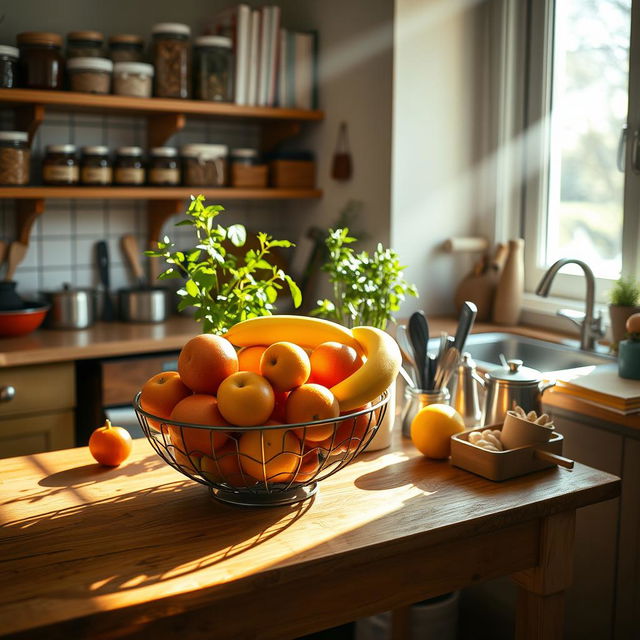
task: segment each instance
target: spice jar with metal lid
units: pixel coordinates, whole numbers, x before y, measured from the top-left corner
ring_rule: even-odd
[[[189,40],[190,34],[190,29],[187,25],[176,23],[158,23],[152,28],[153,40],[153,60],[155,68],[155,86],[154,95],[159,97],[176,98],[190,98],[190,70],[191,65]]]
[[[25,32],[18,34],[16,39],[20,50],[20,55],[18,63],[20,82],[23,87],[34,89],[62,89],[63,85],[64,63],[61,51],[62,39],[60,35],[54,33],[38,32]]]
[[[180,184],[180,169],[178,159],[177,149],[170,147],[157,147],[151,149],[148,173],[148,180],[149,184],[157,186],[176,186]]]
[[[119,147],[116,152],[116,158],[114,168],[114,183],[118,185],[137,186],[145,185],[145,169],[143,161],[143,149],[135,146]]]
[[[46,154],[43,163],[42,175],[44,184],[53,185],[74,185],[79,183],[79,176],[80,172],[76,154],[76,146],[71,144],[63,144],[61,145],[48,145],[46,148]]]
[[[70,90],[75,91],[90,93],[106,94],[110,92],[113,65],[112,61],[106,58],[88,57],[78,57],[67,60]]]
[[[144,41],[141,36],[132,34],[118,34],[110,36],[109,41],[109,56],[114,63],[123,62],[144,62]]]
[[[81,182],[84,185],[110,185],[112,182],[112,166],[109,157],[109,149],[105,146],[97,145],[99,146],[87,146],[82,148],[81,172],[80,170]]]
[[[185,186],[204,186],[221,187],[226,186],[228,179],[227,159],[228,149],[226,145],[202,144],[189,144],[181,147],[181,152],[183,168],[183,182]]]
[[[118,62],[114,64],[113,79],[113,92],[118,95],[122,95],[140,97],[150,97],[152,93],[152,80],[154,72],[153,65],[140,62]]]
[[[224,36],[203,36],[195,39],[194,46],[194,96],[198,99],[216,101],[229,102],[233,101],[233,66],[232,39]]]
[[[101,32],[89,30],[90,31],[75,31],[67,34],[67,58],[86,57],[103,57],[103,51],[104,37]]]
[[[28,144],[28,133],[20,131],[0,131],[0,185],[6,186],[21,185],[29,184],[30,152]]]
[[[17,86],[17,67],[19,55],[19,50],[15,47],[4,45],[0,45],[0,88],[12,88]]]

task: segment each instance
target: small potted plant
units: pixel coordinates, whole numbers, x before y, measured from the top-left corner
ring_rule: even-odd
[[[624,339],[626,333],[625,324],[629,316],[640,311],[640,284],[631,276],[623,277],[616,281],[609,295],[610,301],[609,309],[611,324],[612,343],[615,349],[620,341]]]

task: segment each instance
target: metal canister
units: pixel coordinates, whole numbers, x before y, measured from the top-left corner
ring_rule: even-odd
[[[462,415],[466,428],[472,428],[480,426],[482,415],[482,405],[480,397],[484,392],[484,382],[476,370],[476,365],[469,352],[464,352],[449,386],[451,394],[451,405]]]
[[[88,288],[72,288],[69,284],[65,284],[62,290],[41,292],[43,296],[51,306],[44,323],[45,327],[56,329],[72,329],[76,330],[88,328],[94,324],[96,316],[96,290]]]

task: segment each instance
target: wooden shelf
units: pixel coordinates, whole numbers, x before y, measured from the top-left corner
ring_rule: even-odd
[[[283,189],[271,188],[259,189],[237,188],[179,187],[102,187],[80,186],[59,187],[47,186],[28,186],[26,187],[0,187],[0,199],[36,200],[47,199],[110,199],[171,200],[187,199],[193,194],[203,194],[207,199],[218,200],[275,200],[298,199],[313,199],[322,197],[322,191],[318,189]]]

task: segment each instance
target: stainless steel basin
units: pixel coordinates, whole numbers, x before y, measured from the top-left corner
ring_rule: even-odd
[[[464,351],[468,351],[481,369],[488,369],[500,364],[500,354],[504,354],[506,359],[519,359],[523,361],[525,366],[533,368],[543,372],[555,371],[577,367],[610,363],[614,358],[605,354],[582,351],[570,344],[559,344],[543,340],[512,334],[500,332],[489,332],[469,335]],[[437,339],[430,346],[431,351],[437,350]]]

